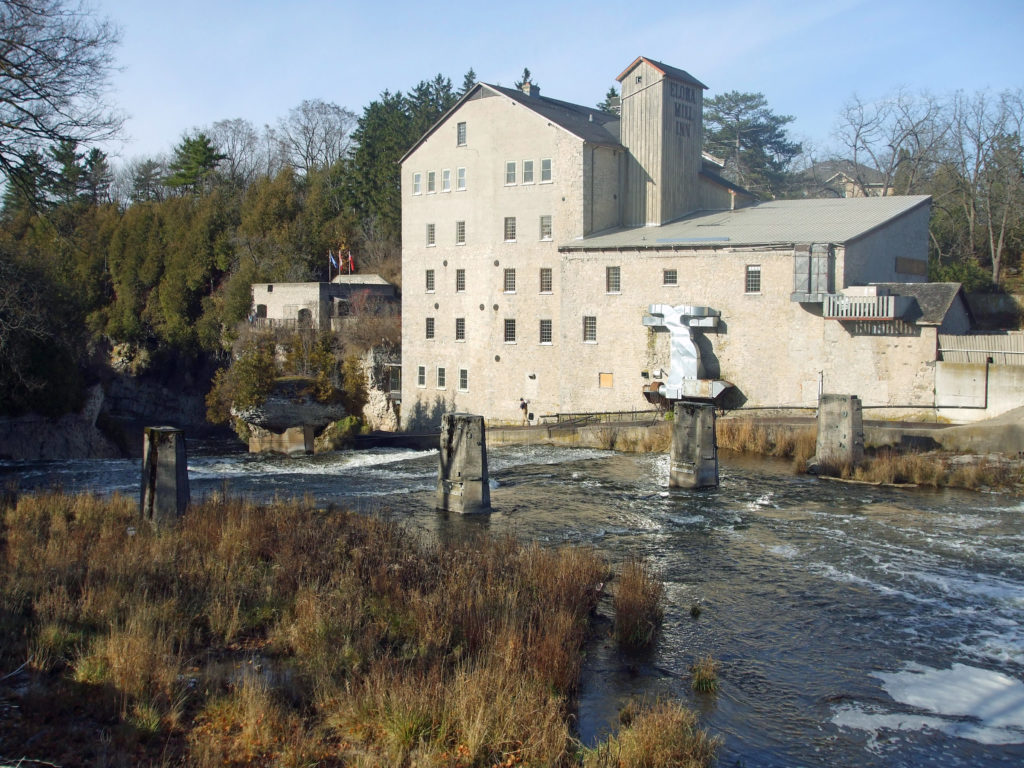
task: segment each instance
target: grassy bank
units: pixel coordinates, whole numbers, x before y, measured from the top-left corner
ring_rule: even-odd
[[[571,738],[571,705],[590,617],[610,568],[597,554],[582,548],[547,549],[501,537],[427,546],[399,526],[338,510],[319,511],[304,503],[255,505],[228,498],[194,507],[177,527],[158,531],[139,523],[133,500],[51,494],[24,496],[3,508],[0,532],[0,764],[30,758],[58,765],[322,766],[569,766],[596,759]],[[688,765],[708,765],[716,745],[682,713],[658,711],[619,731],[615,744],[638,742],[637,754],[697,755]],[[677,718],[686,732],[651,727],[652,718]],[[670,765],[649,760],[615,765]]]

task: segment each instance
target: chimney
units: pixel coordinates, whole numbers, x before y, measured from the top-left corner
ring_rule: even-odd
[[[521,87],[521,91],[528,96],[533,97],[539,96],[540,88],[528,80],[523,83]]]

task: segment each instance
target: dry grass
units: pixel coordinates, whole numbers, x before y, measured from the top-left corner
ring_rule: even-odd
[[[797,427],[781,424],[769,424],[750,419],[731,418],[716,420],[716,434],[719,447],[739,453],[755,454],[783,458],[792,458],[795,464],[805,464],[816,452],[816,429],[808,427]]]
[[[844,479],[875,484],[906,484],[937,488],[941,487],[960,488],[970,490],[1019,490],[1024,479],[1024,465],[1015,461],[968,457],[958,457],[946,454],[932,453],[902,452],[890,449],[882,449],[866,457],[862,463],[855,467],[848,465],[825,465],[819,468],[819,473]]]
[[[691,686],[697,693],[713,693],[717,691],[719,686],[718,674],[719,664],[709,654],[695,660],[690,669],[692,675]]]
[[[620,571],[613,600],[614,616],[614,631],[617,642],[624,650],[635,651],[650,647],[663,617],[663,584],[643,561],[632,559],[624,563]]]
[[[676,702],[661,701],[649,708],[641,708],[624,723],[618,734],[609,738],[607,742],[592,750],[584,750],[583,768],[656,768],[662,766],[671,766],[681,768],[706,768],[714,764],[716,754],[722,742],[698,727],[695,713]]]

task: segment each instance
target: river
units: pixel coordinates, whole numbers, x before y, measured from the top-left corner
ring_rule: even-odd
[[[529,446],[490,449],[492,514],[465,518],[432,509],[438,452],[394,449],[334,453],[299,459],[257,457],[190,448],[189,469],[193,498],[226,491],[259,499],[296,495],[389,516],[436,537],[461,537],[469,530],[512,531],[524,539],[592,545],[617,563],[633,554],[648,559],[666,585],[666,616],[656,649],[645,657],[621,658],[602,634],[591,642],[579,696],[578,729],[584,743],[615,726],[619,709],[631,696],[685,698],[701,711],[706,727],[724,737],[721,766],[973,766],[1024,765],[1024,502],[1009,496],[843,484],[792,474],[787,464],[723,456],[720,489],[698,492],[667,489],[667,456]],[[43,487],[138,494],[139,462],[107,460],[42,463],[0,462],[0,483],[16,482],[23,491]],[[721,662],[719,693],[695,696],[689,688],[689,664],[705,653]]]

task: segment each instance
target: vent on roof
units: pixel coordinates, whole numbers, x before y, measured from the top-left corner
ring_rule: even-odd
[[[531,82],[527,80],[522,84],[521,88],[522,92],[528,96],[533,97],[539,96],[540,88]]]

